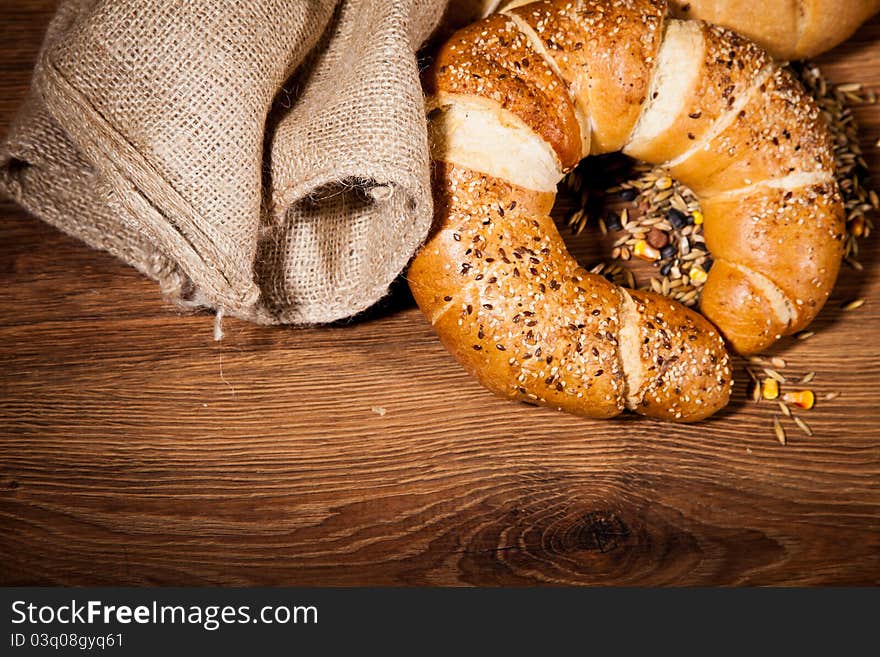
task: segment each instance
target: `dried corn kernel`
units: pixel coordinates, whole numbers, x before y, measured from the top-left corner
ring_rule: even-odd
[[[704,217],[701,211],[696,210],[692,212],[693,221],[695,225],[701,225],[704,221]]]
[[[705,282],[707,278],[707,274],[704,270],[699,267],[695,266],[689,270],[689,278],[692,284],[700,284]]]
[[[801,391],[791,392],[783,394],[783,400],[787,403],[793,404],[803,409],[808,410],[814,406],[815,401],[815,397],[813,392],[809,390],[803,390]]]
[[[633,249],[633,254],[643,259],[650,261],[657,261],[660,257],[660,251],[650,245],[645,239],[637,241]]]
[[[779,383],[774,379],[768,378],[763,381],[762,388],[762,395],[764,399],[771,400],[777,399],[779,395]]]
[[[856,237],[862,237],[865,232],[865,222],[863,216],[857,216],[848,222],[848,232],[852,235]]]

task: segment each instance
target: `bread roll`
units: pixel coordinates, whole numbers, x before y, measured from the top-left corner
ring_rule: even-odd
[[[583,156],[617,150],[668,168],[698,194],[705,210],[707,242],[716,260],[705,285],[702,309],[734,347],[745,354],[760,350],[810,322],[827,298],[839,267],[843,234],[842,205],[834,182],[829,138],[813,102],[762,50],[727,29],[668,18],[662,0],[581,1],[548,0],[513,7],[457,32],[443,47],[425,78],[435,185],[436,220],[433,235],[412,262],[408,277],[413,294],[449,351],[487,387],[501,395],[594,417],[611,417],[626,409],[674,422],[703,419],[726,404],[732,383],[728,357],[718,330],[702,316],[660,296],[619,288],[582,270],[570,255],[549,216],[558,182]]]
[[[779,60],[792,60],[813,57],[835,46],[852,35],[863,22],[880,10],[880,0],[671,0],[670,5],[675,16],[687,19],[700,19],[732,29],[759,44]]]

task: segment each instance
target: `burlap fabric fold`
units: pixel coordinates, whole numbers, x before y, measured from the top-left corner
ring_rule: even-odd
[[[62,2],[48,32],[34,74],[31,92],[0,152],[0,186],[29,211],[97,248],[105,249],[157,280],[163,292],[182,304],[204,306],[261,323],[320,323],[344,318],[366,308],[383,296],[429,230],[432,212],[425,124],[415,53],[440,20],[447,2],[438,0],[69,0]]]

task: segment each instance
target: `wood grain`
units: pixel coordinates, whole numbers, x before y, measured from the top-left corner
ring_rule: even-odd
[[[155,285],[104,253],[92,251],[5,202],[0,205],[0,584],[452,585],[599,584],[678,585],[745,584],[879,584],[880,580],[880,286],[876,240],[868,240],[864,274],[846,270],[810,341],[787,341],[778,348],[794,374],[816,370],[817,408],[804,415],[817,434],[810,439],[789,426],[789,445],[778,445],[771,435],[772,407],[746,402],[742,370],[735,400],[722,414],[697,426],[672,426],[632,417],[599,423],[496,399],[468,378],[448,356],[403,289],[361,321],[320,329],[263,328],[228,319],[222,343],[212,342],[212,316],[180,314],[160,299]],[[55,2],[31,0],[0,5],[0,129],[3,133],[25,92],[33,60]],[[865,82],[880,92],[880,19],[821,62],[833,80]],[[880,106],[858,109],[871,167],[879,167]],[[596,245],[580,239],[572,247],[584,258],[594,257]],[[841,301],[866,296],[866,306],[844,314]],[[843,397],[823,404],[821,394],[834,390]]]

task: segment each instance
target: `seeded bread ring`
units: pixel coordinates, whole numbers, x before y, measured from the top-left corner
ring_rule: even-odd
[[[619,288],[581,269],[567,251],[549,215],[559,180],[586,155],[618,150],[651,163],[662,164],[697,193],[704,207],[706,239],[716,261],[705,284],[702,309],[738,351],[753,352],[808,324],[828,296],[842,258],[842,205],[833,179],[830,143],[816,108],[800,87],[757,47],[728,31],[696,22],[666,19],[666,3],[660,0],[581,1],[557,0],[519,5],[457,32],[441,49],[424,79],[434,174],[436,219],[433,235],[412,262],[407,278],[417,302],[454,356],[487,387],[500,395],[595,417],[612,417],[626,408],[663,420],[690,421],[704,418],[728,403],[731,381],[728,357],[719,332],[703,317],[661,296]],[[797,241],[799,253],[785,255],[785,242]]]

